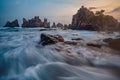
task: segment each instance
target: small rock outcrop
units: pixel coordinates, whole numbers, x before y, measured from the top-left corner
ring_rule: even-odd
[[[96,47],[97,48],[101,48],[103,46],[101,44],[91,43],[87,43],[87,46]]]
[[[69,25],[65,24],[64,23],[64,28],[63,26],[64,30],[69,29]]]
[[[64,40],[62,36],[58,35],[51,35],[42,33],[40,37],[41,37],[41,41],[39,43],[44,46],[47,45],[54,44],[60,42],[64,42]]]
[[[59,23],[58,22],[57,27],[63,29],[64,27],[65,26],[61,23]]]
[[[115,39],[109,38],[105,39],[103,41],[108,43],[108,47],[109,47],[116,50],[120,51],[120,38]]]
[[[54,21],[52,27],[52,28],[56,28],[57,26]]]
[[[98,11],[95,13],[94,13],[85,7],[83,5],[74,16],[73,14],[73,16],[71,28],[72,29],[87,30],[91,30],[106,31],[117,31],[119,28],[119,32],[120,30],[119,22],[114,18],[111,16],[102,14],[104,13],[104,10]]]
[[[8,21],[5,25],[4,27],[19,27],[18,20],[17,19],[11,22]]]
[[[35,16],[35,17],[29,20],[27,20],[24,18],[23,17],[23,22],[22,27],[31,27],[32,28],[37,27],[41,27],[50,28],[50,22],[47,22],[47,19],[44,19],[43,23],[40,18],[39,20],[39,16]]]

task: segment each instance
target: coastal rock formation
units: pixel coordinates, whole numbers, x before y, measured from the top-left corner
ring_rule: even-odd
[[[69,29],[69,25],[65,24],[64,23],[64,27],[63,25],[64,30]]]
[[[54,21],[52,27],[52,28],[56,28],[57,26]]]
[[[17,19],[11,22],[8,21],[5,25],[4,27],[19,27],[18,20]]]
[[[85,7],[83,5],[74,16],[73,14],[73,16],[71,28],[72,29],[88,30],[92,30],[105,31],[117,31],[119,29],[120,30],[119,22],[111,16],[102,14],[104,13],[104,10],[98,11],[95,13],[94,13]]]
[[[64,27],[62,23],[58,23],[57,26],[59,28],[63,29],[63,27]]]
[[[64,42],[64,40],[62,36],[58,35],[50,35],[42,33],[40,37],[41,37],[41,41],[39,43],[44,46],[46,45],[58,43],[56,42]]]
[[[105,39],[103,41],[108,43],[108,47],[109,47],[113,49],[120,51],[120,38],[116,39],[109,38]]]
[[[75,15],[73,15],[72,23],[71,28],[74,29],[78,29],[85,30],[83,29],[88,30],[94,30],[93,26],[92,28],[93,25],[91,23],[91,19],[94,15],[94,13],[93,12],[88,10],[88,9],[83,6],[82,6]]]
[[[50,22],[47,22],[47,19],[44,19],[44,22],[41,21],[41,19],[39,19],[39,16],[35,16],[35,17],[29,20],[27,20],[24,18],[23,17],[23,22],[22,27],[32,27],[30,28],[37,27],[41,27],[50,28]]]

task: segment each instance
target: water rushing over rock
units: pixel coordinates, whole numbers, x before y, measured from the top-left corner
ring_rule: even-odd
[[[116,54],[117,52],[111,49],[104,46],[100,48],[86,46],[85,43],[99,41],[102,39],[110,37],[113,38],[118,33],[110,34],[86,31],[65,30],[60,30],[40,31],[40,28],[32,29],[21,29],[17,28],[18,30],[16,33],[16,29],[12,29],[12,31],[7,28],[3,28],[5,29],[0,29],[0,80],[119,80],[120,78],[120,56]],[[72,41],[74,40],[70,40],[77,37],[84,39],[79,41],[80,40],[74,41],[79,43],[81,43],[75,45],[67,44],[62,42],[51,45],[43,46],[39,45],[38,43],[40,40],[40,35],[41,33],[45,33],[53,35],[59,34],[60,35],[67,41]]]

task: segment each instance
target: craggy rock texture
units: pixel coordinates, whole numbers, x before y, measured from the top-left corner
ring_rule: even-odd
[[[24,18],[23,17],[23,22],[22,27],[41,27],[50,28],[50,22],[47,22],[47,19],[44,19],[44,22],[41,21],[41,19],[39,19],[39,16],[35,16],[35,17],[29,20],[27,20]]]
[[[92,30],[105,31],[115,31],[120,30],[119,22],[111,16],[107,15],[105,15],[103,14],[104,10],[98,11],[95,13],[94,13],[85,7],[83,5],[74,16],[73,14],[73,16],[71,28],[72,29],[88,30]]]
[[[11,22],[8,21],[5,25],[4,27],[19,27],[18,20],[17,19]]]
[[[39,43],[44,46],[46,45],[58,43],[56,42],[64,42],[64,40],[62,36],[58,35],[50,35],[42,33],[40,37],[41,37],[41,41]]]

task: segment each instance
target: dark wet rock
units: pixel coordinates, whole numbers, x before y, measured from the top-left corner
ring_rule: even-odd
[[[64,30],[69,29],[69,25],[65,24],[64,24],[63,28]]]
[[[60,42],[64,42],[64,40],[62,36],[58,35],[51,35],[42,33],[40,37],[41,37],[41,39],[40,44],[44,46],[47,45],[54,44]]]
[[[108,43],[108,47],[109,47],[116,50],[120,51],[120,38],[116,39],[109,38],[107,39],[102,40]]]
[[[22,27],[29,27],[29,22],[24,18],[23,17],[23,22]]]
[[[74,45],[78,45],[80,43],[76,42],[70,41],[65,41],[64,44]]]
[[[35,16],[35,17],[29,20],[27,20],[24,18],[23,17],[23,22],[22,27],[28,27],[32,28],[37,27],[41,27],[50,28],[50,22],[47,22],[47,19],[44,19],[43,23],[40,18],[39,20],[39,16]]]
[[[85,7],[83,5],[74,16],[73,14],[72,24],[70,28],[72,29],[83,30],[90,30],[105,31],[120,31],[120,26],[118,21],[114,18],[112,16],[106,15],[103,14],[104,10],[98,11],[95,13],[94,13]]]
[[[64,25],[62,23],[58,23],[57,26],[59,28],[63,29]]]
[[[57,29],[48,28],[44,28],[46,29],[41,29],[38,31],[46,31],[55,30]]]
[[[81,38],[72,38],[72,40],[84,40]]]
[[[115,36],[118,38],[120,38],[120,35]]]
[[[56,28],[57,26],[54,21],[52,27],[52,28]]]
[[[8,21],[5,25],[4,27],[19,27],[18,20],[17,19],[11,22]]]
[[[96,48],[101,48],[103,46],[101,44],[91,43],[87,43],[87,46],[98,47]]]
[[[50,28],[50,22],[47,22],[47,19],[45,18],[43,23],[43,27],[48,28]]]
[[[112,41],[114,39],[110,38],[106,38],[108,39],[104,39],[103,41],[108,43]]]

